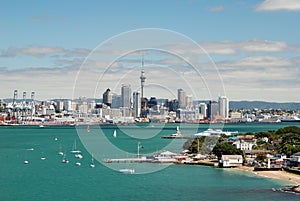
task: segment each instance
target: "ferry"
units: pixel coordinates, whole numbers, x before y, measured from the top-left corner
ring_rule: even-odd
[[[220,130],[222,129],[206,129],[208,130],[198,133],[194,134],[194,137],[201,137],[205,136],[203,137],[212,136],[219,137],[223,134],[227,136],[233,135],[234,134],[238,134],[238,131],[231,132],[225,131]]]
[[[300,122],[300,118],[298,116],[294,115],[289,117],[283,118],[282,117],[281,122]]]

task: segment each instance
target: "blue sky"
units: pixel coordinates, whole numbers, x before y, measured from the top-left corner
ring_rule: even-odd
[[[162,1],[89,1],[40,1],[36,0],[20,1],[6,1],[0,2],[0,24],[1,28],[0,49],[0,67],[1,75],[0,98],[11,97],[15,88],[21,91],[36,91],[38,99],[46,99],[72,96],[72,90],[77,71],[89,53],[104,41],[118,34],[135,29],[148,28],[157,28],[168,29],[183,34],[196,42],[208,52],[218,68],[222,77],[227,96],[232,100],[271,100],[281,102],[300,101],[300,80],[300,0],[255,0],[247,1],[231,0],[225,1],[197,0],[175,1],[168,0]],[[99,97],[109,85],[102,82],[103,88],[99,89]],[[152,92],[147,95],[163,96],[163,94],[155,94]],[[196,97],[205,99],[211,97]],[[144,60],[147,64],[147,55]],[[147,71],[152,71],[150,66]],[[193,90],[199,90],[195,86]]]

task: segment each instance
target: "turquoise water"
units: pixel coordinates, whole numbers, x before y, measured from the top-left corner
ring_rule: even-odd
[[[201,166],[171,165],[153,173],[145,174],[124,174],[110,169],[96,161],[96,168],[89,168],[91,156],[82,144],[74,127],[23,127],[0,127],[0,200],[18,200],[22,201],[49,200],[210,200],[214,201],[221,200],[283,200],[299,200],[299,196],[287,193],[273,192],[271,188],[277,188],[287,185],[283,182],[254,176],[248,173],[230,169],[218,169]],[[135,155],[138,140],[144,145],[141,154],[151,153],[161,149],[170,142],[159,137],[173,133],[177,125],[169,125],[163,129],[156,125],[140,127],[132,126],[124,126],[119,128],[111,127],[105,127],[100,130],[109,140],[114,145],[130,154]],[[289,124],[232,124],[225,126],[224,130],[244,132],[253,132],[263,130],[275,130]],[[75,162],[79,160],[69,153],[73,146],[75,138],[77,142],[77,147],[82,150],[81,166],[76,166]],[[202,130],[206,129],[208,125],[201,125],[195,129],[195,125],[180,125],[186,133],[192,132],[196,129]],[[62,156],[58,155],[59,148],[68,153],[69,164],[61,163]],[[98,135],[99,127],[92,127],[89,136]],[[113,139],[112,134],[116,128],[119,137]],[[157,131],[158,135],[147,139],[148,135]],[[23,160],[28,160],[29,164],[25,165]],[[39,158],[46,157],[44,161]],[[130,167],[134,164],[126,164]],[[153,164],[159,166],[165,165]],[[179,147],[181,142],[178,141]]]

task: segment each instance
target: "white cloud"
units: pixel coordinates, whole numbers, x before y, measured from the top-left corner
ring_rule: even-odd
[[[244,67],[268,67],[268,68],[285,66],[288,67],[293,65],[294,64],[290,61],[286,59],[282,58],[267,56],[257,56],[253,57],[247,57],[240,60],[223,62],[218,65],[220,67],[235,67],[242,68],[244,71]]]
[[[250,40],[246,41],[230,41],[212,42],[202,43],[198,44],[205,49],[208,53],[213,54],[219,54],[223,55],[230,54],[236,54],[242,51],[247,52],[279,52],[293,50],[297,50],[297,48],[299,52],[300,48],[298,47],[294,47],[290,46],[284,42],[280,41],[255,40]]]
[[[266,0],[264,1],[256,7],[256,11],[275,11],[279,10],[294,11],[300,11],[300,1],[298,0]]]
[[[8,57],[25,56],[42,57],[51,54],[57,54],[62,53],[66,51],[64,48],[60,47],[35,46],[29,46],[31,47],[17,48],[9,48],[6,50],[1,52],[0,57]]]
[[[297,52],[300,48],[281,41],[250,40],[237,42],[229,41],[200,43],[208,53],[222,55],[223,61],[216,64],[224,81],[225,89],[229,97],[236,100],[241,99],[255,98],[259,100],[268,98],[280,101],[284,98],[288,101],[296,100],[294,91],[300,88],[299,69],[300,61],[297,55],[293,58],[288,58],[277,56],[281,53]],[[51,66],[44,65],[39,68],[26,68],[19,70],[12,70],[0,69],[0,81],[5,84],[0,85],[1,98],[11,97],[14,89],[36,92],[39,99],[66,97],[72,99],[73,88],[77,71],[86,58],[82,58],[89,53],[88,49],[80,48],[68,49],[59,47],[19,48],[14,51],[5,51],[13,56],[34,56],[43,61],[45,56],[52,56]],[[195,97],[202,99],[208,99],[210,92],[221,88],[218,75],[207,59],[204,63],[199,63],[201,59],[205,57],[204,52],[187,46],[172,45],[171,51],[178,52],[193,64],[195,63],[201,65],[190,66],[181,58],[167,52],[153,50],[145,53],[146,84],[150,84],[145,92],[147,96],[155,96],[165,98],[175,98],[165,96],[176,93],[177,88],[183,88]],[[109,50],[105,52],[96,52],[95,56],[85,61],[77,84],[80,87],[74,97],[82,95],[100,97],[104,90],[109,87],[119,94],[121,83],[131,83],[133,90],[138,90],[140,82],[139,77],[140,73],[141,55],[135,52],[120,58],[107,69],[110,64],[109,59],[118,57],[118,53],[124,54],[124,51]],[[272,97],[268,96],[277,89],[286,96],[276,94]],[[294,93],[290,95],[284,92],[284,88]],[[39,49],[40,54],[36,53]]]
[[[217,7],[213,7],[209,8],[209,11],[213,12],[217,12],[225,10],[224,9],[224,7],[222,6],[215,6]]]

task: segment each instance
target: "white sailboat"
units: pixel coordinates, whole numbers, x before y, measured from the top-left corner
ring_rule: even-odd
[[[79,150],[77,150],[76,142],[76,138],[74,142],[73,149],[72,148],[71,153],[78,154],[82,152]]]
[[[116,130],[114,130],[113,137],[116,138],[117,136],[117,134]]]
[[[90,167],[93,168],[95,167],[93,153],[92,156]]]
[[[62,145],[60,143],[58,154],[60,155],[64,155],[64,153],[62,151]]]

